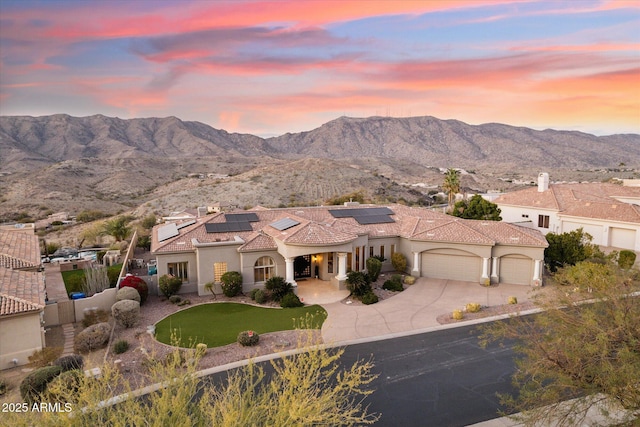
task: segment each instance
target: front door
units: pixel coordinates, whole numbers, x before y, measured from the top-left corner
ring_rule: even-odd
[[[299,256],[295,258],[294,263],[294,279],[303,278],[307,278],[311,277],[311,255],[302,255],[304,256]]]

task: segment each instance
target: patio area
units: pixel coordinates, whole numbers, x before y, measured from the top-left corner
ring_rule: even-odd
[[[307,305],[320,304],[328,304],[341,301],[342,300],[349,296],[350,292],[347,290],[338,290],[330,282],[312,278],[300,280],[297,281],[297,294],[301,301]]]

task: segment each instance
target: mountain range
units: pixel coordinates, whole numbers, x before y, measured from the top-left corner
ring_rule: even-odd
[[[220,130],[199,122],[183,121],[175,117],[123,119],[99,115],[80,117],[58,114],[44,117],[18,116],[0,116],[0,183],[2,190],[0,216],[16,210],[61,209],[71,203],[70,209],[79,209],[98,204],[107,211],[118,211],[162,197],[162,187],[187,178],[191,173],[214,174],[228,177],[216,180],[217,193],[201,195],[207,200],[184,196],[187,201],[205,205],[219,194],[231,199],[238,198],[236,185],[224,190],[224,186],[258,170],[263,170],[261,180],[268,180],[269,176],[285,175],[297,167],[299,174],[288,183],[281,178],[282,188],[268,197],[243,197],[247,205],[262,203],[274,206],[291,203],[292,198],[301,203],[321,203],[324,197],[339,196],[335,192],[364,189],[370,195],[390,184],[383,181],[389,178],[395,183],[439,185],[441,168],[455,167],[475,171],[475,176],[466,179],[469,188],[493,185],[482,178],[500,173],[508,177],[525,179],[541,170],[574,171],[626,167],[630,171],[640,164],[640,134],[597,136],[576,131],[538,130],[495,123],[471,125],[455,120],[441,120],[430,116],[402,118],[382,117],[357,118],[341,117],[308,132],[291,133],[269,138]],[[306,178],[321,188],[312,198],[305,190],[295,191]],[[347,185],[336,182],[337,170],[353,169]],[[156,209],[176,207],[176,203],[158,203]],[[314,176],[308,177],[309,159],[313,159]],[[398,189],[394,197],[409,196]],[[567,179],[582,179],[564,174]],[[210,181],[200,185],[209,188]],[[290,169],[284,173],[283,165]]]

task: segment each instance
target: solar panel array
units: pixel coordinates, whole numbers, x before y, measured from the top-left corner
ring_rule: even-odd
[[[194,220],[189,220],[180,224],[179,224],[176,226],[178,230],[179,230],[185,227],[195,224],[197,222],[194,218]]]
[[[290,218],[286,217],[279,220],[271,224],[270,225],[274,228],[280,231],[283,231],[299,224],[301,224],[299,222]]]
[[[375,208],[364,208],[342,209],[337,209],[329,210],[330,214],[335,218],[354,218],[360,225],[386,223],[391,223],[395,222],[389,215],[395,214],[389,207],[377,207]]]
[[[248,222],[223,222],[219,223],[205,223],[205,229],[207,233],[222,233],[231,232],[252,231],[252,225]]]
[[[170,223],[163,226],[158,229],[158,241],[161,242],[168,239],[176,236],[180,234],[177,227],[175,223]]]
[[[234,222],[256,222],[260,221],[256,213],[250,212],[252,213],[250,213],[225,214],[225,219],[227,223]]]

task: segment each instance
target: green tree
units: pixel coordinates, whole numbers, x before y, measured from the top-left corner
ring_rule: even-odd
[[[457,169],[450,168],[446,171],[444,181],[442,187],[444,191],[448,196],[448,204],[450,208],[453,206],[453,202],[456,194],[460,192],[460,173]]]
[[[142,227],[146,229],[150,229],[154,227],[156,225],[157,221],[157,217],[153,214],[149,214],[142,219],[141,222]]]
[[[125,239],[130,235],[131,231],[131,227],[128,226],[128,219],[122,216],[120,216],[113,219],[106,221],[103,226],[104,233],[113,237],[119,242]]]
[[[502,219],[500,215],[501,211],[497,205],[485,199],[481,196],[476,194],[470,200],[463,200],[456,202],[451,213],[451,215],[462,218],[471,219],[497,221],[501,221]]]
[[[501,402],[511,411],[518,413],[517,421],[530,425],[582,425],[588,409],[600,411],[602,416],[609,414],[624,414],[630,417],[640,416],[640,316],[640,299],[628,295],[640,289],[640,276],[637,270],[631,273],[618,269],[612,262],[602,263],[582,262],[559,271],[561,285],[556,289],[549,289],[535,300],[542,313],[533,317],[515,317],[506,322],[493,322],[484,328],[483,343],[491,341],[516,341],[517,369],[512,379],[519,392],[515,395],[501,395]]]
[[[559,268],[568,265],[574,265],[579,262],[592,257],[603,257],[603,254],[597,246],[591,243],[592,237],[581,228],[560,234],[549,233],[545,236],[549,245],[544,252],[545,262],[553,273]]]

